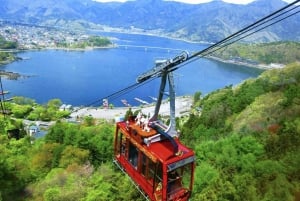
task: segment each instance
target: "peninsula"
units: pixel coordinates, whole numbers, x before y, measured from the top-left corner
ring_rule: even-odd
[[[22,58],[16,56],[14,53],[21,51],[31,50],[50,49],[77,50],[84,50],[96,48],[110,48],[114,46],[108,38],[99,36],[89,35],[79,31],[70,31],[51,27],[41,26],[29,26],[17,24],[10,24],[0,23],[0,66],[6,64],[13,62],[17,60],[22,60]],[[19,73],[9,72],[0,69],[0,76],[3,76],[9,79],[18,79],[21,75]]]

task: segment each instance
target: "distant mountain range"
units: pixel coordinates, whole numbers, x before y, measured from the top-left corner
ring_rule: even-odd
[[[53,26],[57,25],[62,27],[62,23],[74,21],[80,21],[81,25],[86,26],[90,23],[129,30],[141,30],[147,32],[163,33],[169,36],[198,41],[216,42],[263,17],[288,4],[280,0],[258,0],[246,5],[231,4],[218,0],[207,3],[194,5],[168,1],[158,0],[145,0],[129,1],[125,3],[101,3],[90,0],[45,0],[41,1],[23,0],[1,0],[0,9],[0,18],[4,20]],[[300,13],[259,33],[250,39],[257,42],[265,42],[283,40],[289,40],[300,41]]]

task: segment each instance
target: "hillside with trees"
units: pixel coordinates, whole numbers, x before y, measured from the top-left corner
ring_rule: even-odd
[[[195,200],[287,200],[294,201],[294,195],[300,191],[300,117],[300,63],[294,63],[280,70],[265,71],[256,79],[250,79],[235,87],[229,86],[214,92],[195,102],[194,107],[201,108],[201,115],[192,113],[182,129],[182,139],[196,151],[197,157],[197,164],[194,196]]]
[[[182,133],[181,138],[187,145],[195,150],[197,163],[192,200],[237,200],[251,200],[294,201],[300,190],[300,63],[293,63],[282,69],[277,69],[266,71],[257,78],[248,80],[236,86],[228,86],[202,97],[200,92],[195,94],[193,106],[189,117],[177,119],[178,126]],[[66,200],[82,200],[86,201],[99,200],[144,200],[127,177],[112,164],[114,123],[87,117],[79,124],[69,123],[63,120],[66,114],[59,114],[58,106],[60,100],[51,100],[45,105],[37,105],[30,99],[21,98],[6,104],[7,108],[11,111],[10,115],[0,116],[0,200],[43,200],[47,201]],[[21,133],[25,132],[21,122],[23,118],[41,119],[47,113],[45,120],[56,120],[45,137],[37,139],[32,144],[30,137],[24,134],[20,139],[8,138],[7,131],[11,129],[18,129]]]
[[[8,41],[6,40],[1,36],[0,37],[0,49],[13,49],[17,47],[17,43],[15,42]],[[3,64],[13,61],[15,58],[15,57],[12,53],[6,52],[0,52],[0,65]]]
[[[243,43],[236,43],[231,45],[220,51],[215,52],[212,56],[225,60],[229,60],[253,64],[269,64],[273,63],[282,64],[287,64],[295,62],[300,60],[300,42],[284,41],[279,42],[265,43],[253,43],[249,44]]]

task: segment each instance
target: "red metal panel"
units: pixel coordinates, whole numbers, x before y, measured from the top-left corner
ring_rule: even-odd
[[[174,155],[173,150],[172,144],[168,141],[159,141],[161,142],[156,142],[149,145],[148,150],[152,153],[158,158],[160,159],[160,161],[164,162],[170,158]]]

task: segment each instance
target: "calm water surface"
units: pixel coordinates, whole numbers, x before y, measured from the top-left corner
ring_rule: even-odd
[[[11,92],[10,96],[24,96],[34,99],[39,103],[45,103],[49,100],[55,98],[61,99],[63,103],[75,105],[88,105],[98,100],[98,105],[102,104],[102,98],[135,83],[136,77],[153,67],[155,59],[164,58],[172,58],[183,50],[188,50],[191,54],[205,48],[205,45],[151,36],[126,34],[108,33],[103,33],[100,35],[106,35],[114,38],[113,42],[119,45],[126,45],[118,48],[90,50],[91,51],[74,51],[52,50],[32,51],[19,53],[18,56],[27,59],[2,66],[0,68],[30,76],[16,80],[3,79],[3,87]],[[196,91],[200,91],[204,94],[231,84],[235,85],[248,78],[252,77],[256,77],[263,71],[247,67],[222,63],[201,58],[175,71],[175,82],[177,95],[193,95]],[[139,104],[134,98],[136,97],[147,101],[151,101],[150,96],[157,96],[159,84],[159,80],[157,79],[129,93],[109,101],[118,106],[122,106],[121,100],[126,99],[130,104],[135,105]],[[152,48],[149,47],[162,47],[168,49]],[[142,47],[132,47],[135,46],[148,46],[148,48]]]

